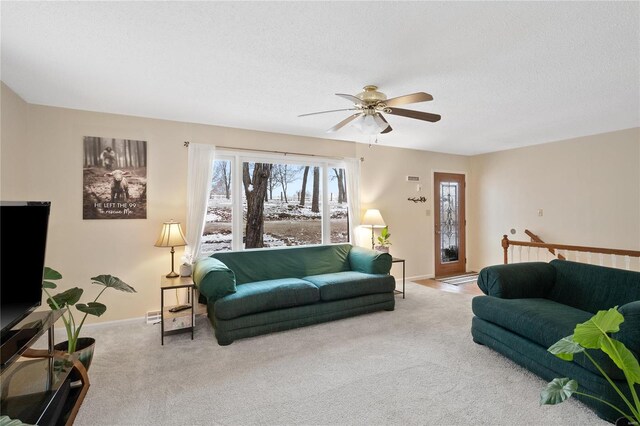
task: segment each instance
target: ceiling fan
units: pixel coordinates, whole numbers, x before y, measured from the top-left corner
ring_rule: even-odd
[[[324,111],[299,115],[299,117],[342,111],[358,111],[331,128],[327,132],[334,132],[353,122],[354,125],[367,134],[388,133],[393,130],[382,113],[395,115],[432,122],[436,122],[441,119],[441,115],[418,111],[397,108],[395,106],[434,100],[430,94],[422,92],[415,93],[388,99],[384,93],[377,91],[378,87],[374,85],[368,85],[363,88],[363,92],[353,95],[336,93],[336,95],[354,103],[354,107],[342,109]]]

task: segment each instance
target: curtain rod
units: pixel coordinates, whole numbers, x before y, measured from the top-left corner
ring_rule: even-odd
[[[312,154],[300,153],[281,151],[266,150],[260,149],[253,149],[232,147],[222,146],[216,145],[216,148],[229,150],[236,151],[258,152],[269,153],[282,154],[286,156],[289,155],[316,157],[332,159],[343,160],[346,158],[344,157],[328,156],[324,156]],[[191,141],[184,141],[184,147],[188,147]],[[360,157],[360,161],[362,162],[364,161],[364,157]]]

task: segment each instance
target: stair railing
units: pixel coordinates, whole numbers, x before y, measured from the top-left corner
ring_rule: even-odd
[[[528,230],[524,231],[533,241],[519,241],[509,240],[508,236],[504,235],[501,243],[503,250],[503,256],[504,264],[528,261],[547,261],[553,259],[569,260],[573,261],[617,268],[623,268],[627,270],[640,270],[640,251],[632,250],[570,245],[544,242],[536,235]],[[621,257],[622,265],[618,267],[618,261]]]

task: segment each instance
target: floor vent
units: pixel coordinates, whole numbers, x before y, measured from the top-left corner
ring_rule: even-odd
[[[146,313],[146,323],[149,324],[155,324],[161,321],[161,315],[160,311],[151,311]]]

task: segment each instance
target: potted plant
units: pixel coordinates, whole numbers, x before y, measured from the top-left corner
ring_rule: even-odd
[[[95,338],[80,337],[81,329],[88,315],[100,316],[106,312],[107,307],[103,304],[98,302],[99,298],[106,289],[110,288],[129,293],[136,293],[135,289],[113,275],[100,275],[91,278],[91,283],[105,286],[93,300],[87,303],[78,303],[84,291],[82,288],[74,287],[53,296],[46,289],[54,289],[58,286],[51,281],[61,280],[62,276],[58,271],[45,267],[44,274],[43,289],[48,297],[47,302],[53,310],[65,309],[62,318],[67,334],[67,341],[56,344],[54,348],[71,354],[75,353],[88,371],[92,359],[95,342]],[[72,306],[78,311],[84,314],[78,323],[73,313]]]
[[[540,405],[547,404],[554,405],[564,401],[574,394],[597,400],[611,407],[622,416],[615,424],[620,425],[640,425],[640,400],[636,388],[640,381],[640,366],[638,361],[631,351],[621,342],[610,337],[609,333],[618,333],[620,324],[624,322],[624,317],[615,307],[605,311],[599,311],[589,320],[576,326],[573,335],[564,338],[557,342],[548,349],[549,352],[566,361],[572,361],[574,354],[583,353],[594,365],[624,402],[626,407],[620,408],[598,397],[580,391],[577,381],[566,378],[556,378],[540,393]],[[586,349],[598,349],[607,354],[608,356],[624,374],[630,391],[631,399],[627,398],[622,391],[610,378],[589,353]]]
[[[384,227],[386,228],[383,228],[380,234],[377,239],[378,243],[379,244],[375,246],[375,250],[386,253],[389,253],[389,245],[390,247],[391,243],[389,240],[391,234],[389,232],[388,227]]]

